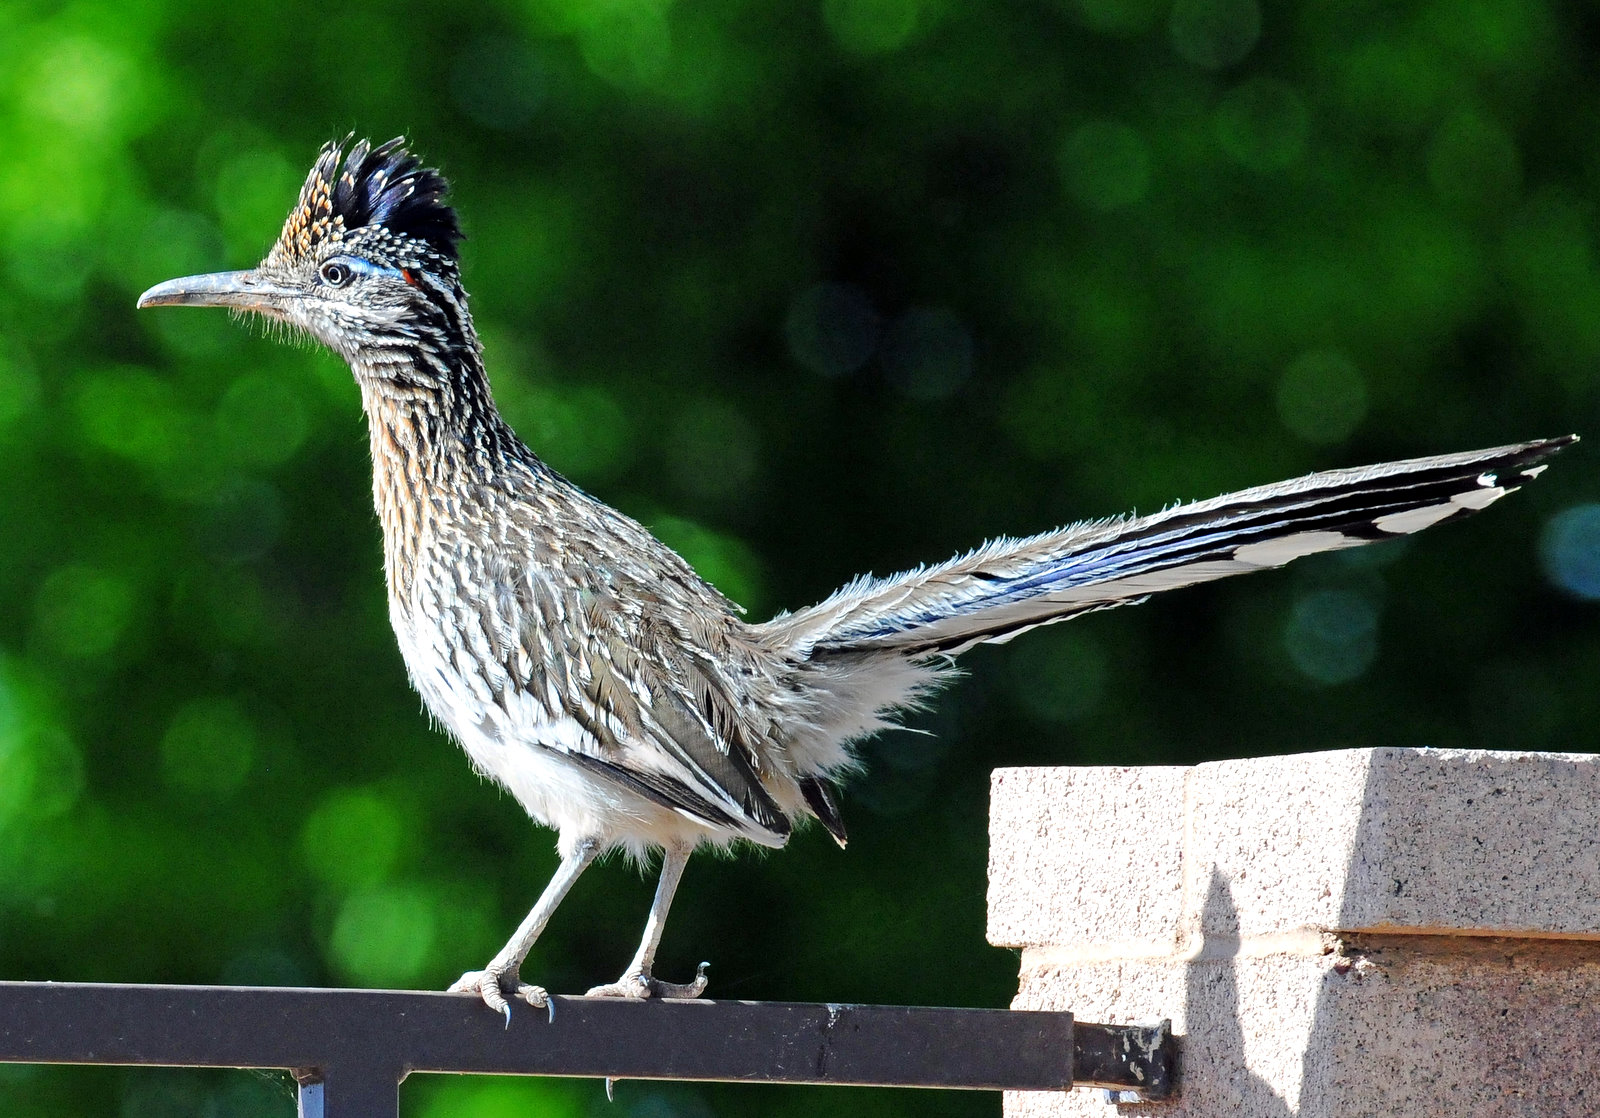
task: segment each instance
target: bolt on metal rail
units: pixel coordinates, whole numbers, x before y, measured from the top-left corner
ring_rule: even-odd
[[[528,1008],[506,1026],[473,996],[425,992],[239,987],[0,982],[0,1062],[263,1068],[290,1068],[298,1083],[301,1118],[370,1118],[398,1114],[398,1084],[411,1072],[465,1073],[975,1089],[1054,1090],[1090,1084],[1160,1100],[1174,1088],[1176,1045],[1168,1022],[1140,1027],[1077,1023],[1069,1012],[747,1002],[554,998],[554,1017]]]

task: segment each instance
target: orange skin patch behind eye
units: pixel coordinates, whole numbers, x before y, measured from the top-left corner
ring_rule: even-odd
[[[406,282],[413,287],[417,286],[417,281],[416,279],[409,269],[402,269],[402,275]]]

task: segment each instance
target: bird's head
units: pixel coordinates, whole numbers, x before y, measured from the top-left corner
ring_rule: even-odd
[[[348,139],[323,146],[277,241],[260,264],[251,270],[182,277],[152,287],[139,298],[138,306],[214,306],[259,314],[299,329],[341,354],[358,372],[382,376],[389,369],[408,378],[424,374],[429,363],[417,361],[418,353],[469,344],[470,330],[455,249],[462,236],[454,210],[443,201],[449,186],[438,172],[421,166],[400,137],[375,147]]]

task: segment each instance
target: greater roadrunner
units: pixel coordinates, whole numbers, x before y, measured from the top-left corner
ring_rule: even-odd
[[[1483,508],[1535,476],[1570,437],[1310,475],[1144,516],[1086,522],[1033,537],[996,539],[954,560],[881,579],[861,577],[818,605],[756,625],[640,524],[588,495],[545,465],[507,426],[493,404],[457,263],[460,228],[441,175],[421,165],[399,138],[378,146],[333,142],[323,147],[277,242],[256,269],[170,280],[142,294],[138,306],[217,306],[259,313],[303,331],[342,355],[352,369],[367,416],[391,620],[414,686],[482,772],[507,788],[535,820],[559,831],[560,868],[502,952],[450,988],[474,993],[509,1019],[508,995],[547,1007],[546,991],[519,980],[520,965],[568,889],[597,855],[619,847],[640,858],[662,849],[660,880],[639,950],[621,978],[590,995],[697,997],[705,987],[704,963],[690,984],[664,984],[651,973],[665,918],[688,856],[702,844],[784,846],[795,823],[813,817],[843,846],[836,782],[854,768],[851,747],[940,682],[956,653],[1045,624],[1141,599],[1158,591],[1280,565],[1300,556],[1398,537]]]

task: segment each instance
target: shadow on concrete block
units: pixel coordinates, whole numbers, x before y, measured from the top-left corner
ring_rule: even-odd
[[[1100,1093],[1008,1094],[1007,1115],[1407,1116],[1416,1114],[1586,1116],[1600,1110],[1600,1063],[1594,1056],[1600,1006],[1600,757],[1387,749],[1233,761],[1182,769],[1032,769],[996,773],[991,873],[991,939],[1024,948],[1018,1008],[1067,1008],[1086,1019],[1128,1023],[1170,1015],[1184,1042],[1179,1096],[1172,1101],[1111,1106]],[[1150,866],[1143,855],[1178,846],[1177,865]],[[1107,921],[1091,911],[1105,888],[1115,889]],[[1123,797],[1112,823],[1101,809],[1108,792]],[[1055,941],[1021,938],[1045,928],[1069,934]]]

